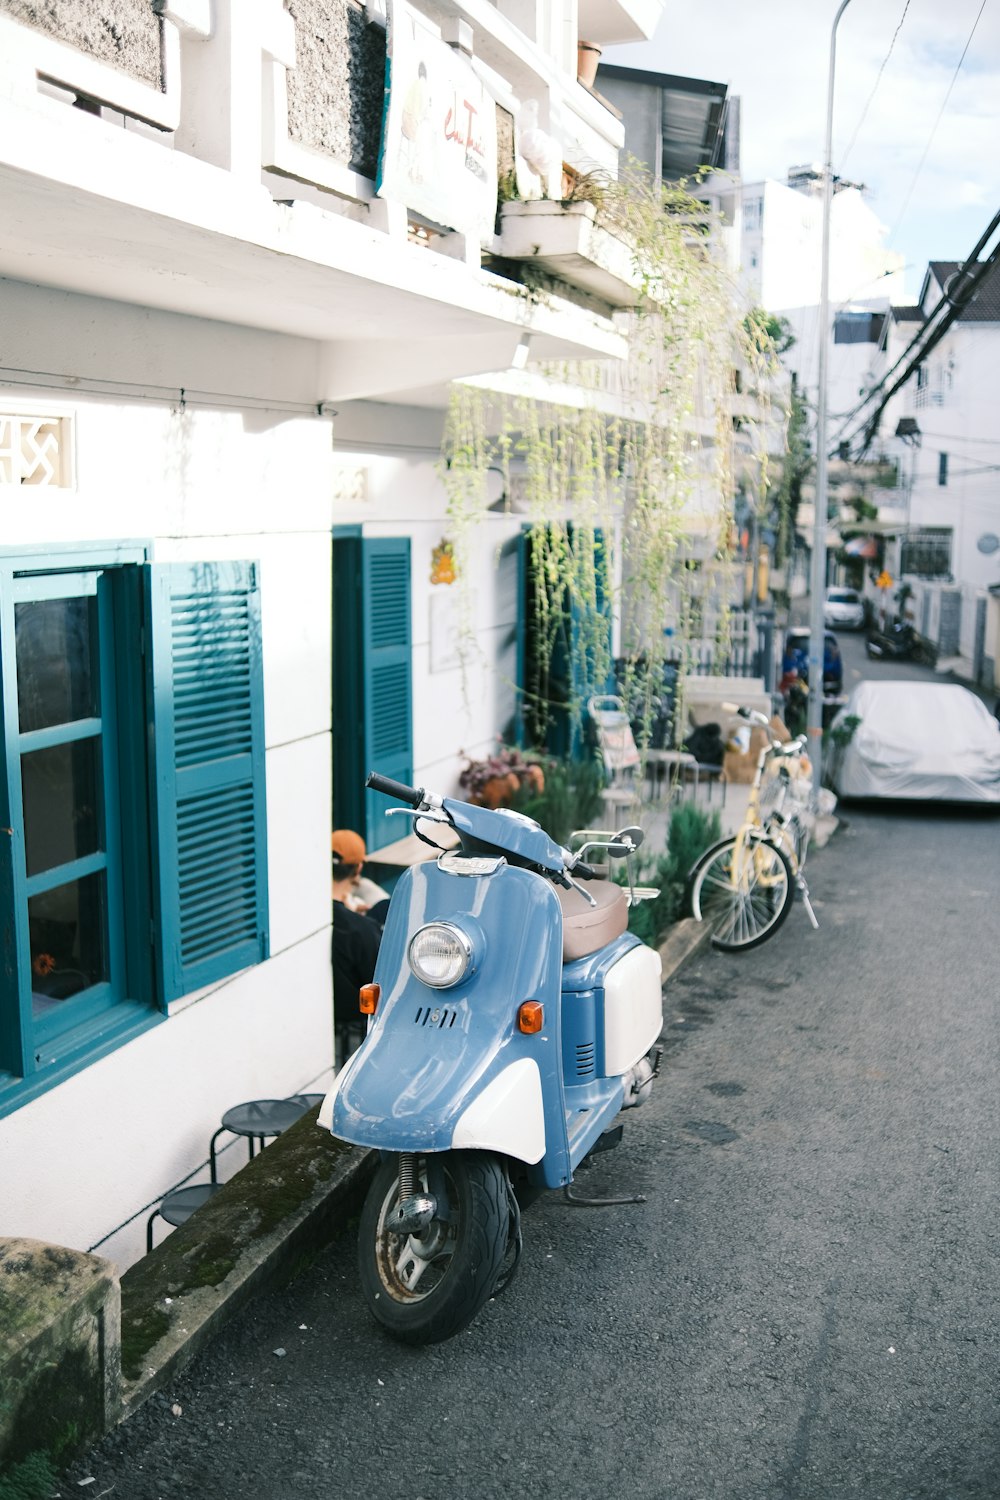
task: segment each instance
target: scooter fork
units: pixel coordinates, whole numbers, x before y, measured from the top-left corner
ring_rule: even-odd
[[[404,1235],[418,1234],[430,1225],[437,1213],[437,1199],[433,1196],[418,1190],[415,1155],[411,1153],[399,1153],[398,1202],[387,1218],[387,1227],[393,1234]]]

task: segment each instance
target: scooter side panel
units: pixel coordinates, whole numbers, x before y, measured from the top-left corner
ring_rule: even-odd
[[[562,918],[555,892],[543,877],[505,864],[486,878],[452,875],[431,864],[411,868],[396,885],[374,975],[383,993],[365,1041],[337,1080],[332,1105],[332,1134],[353,1143],[390,1151],[437,1151],[451,1149],[456,1124],[467,1108],[513,1063],[530,1058],[537,1066],[543,1104],[546,1154],[566,1160],[566,1126],[562,1107],[560,1017]],[[412,974],[406,957],[409,940],[420,926],[442,920],[462,928],[473,944],[472,968],[458,985],[441,989],[428,987]],[[544,1003],[544,1028],[526,1036],[517,1029],[518,1006],[531,998]],[[512,1127],[511,1145],[495,1147],[515,1155],[519,1131]]]

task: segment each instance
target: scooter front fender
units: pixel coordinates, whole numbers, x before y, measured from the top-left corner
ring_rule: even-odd
[[[392,1151],[440,1151],[459,1148],[491,1149],[533,1163],[549,1152],[565,1156],[568,1152],[561,1070],[560,1001],[562,965],[562,918],[556,895],[545,878],[506,864],[488,876],[454,875],[433,864],[414,867],[401,877],[390,906],[375,976],[383,992],[366,1040],[339,1075],[323,1109],[334,1135],[356,1144]],[[443,920],[462,928],[472,943],[473,955],[469,973],[453,988],[430,988],[415,977],[406,958],[409,941],[420,926]],[[526,1036],[517,1027],[518,1008],[525,999],[543,1002],[542,1031]]]

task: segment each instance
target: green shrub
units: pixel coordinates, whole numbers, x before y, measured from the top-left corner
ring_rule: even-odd
[[[572,832],[578,829],[593,827],[603,807],[601,794],[605,781],[603,766],[596,758],[577,762],[546,760],[541,762],[545,777],[545,789],[539,793],[526,784],[513,800],[514,809],[537,821],[558,844],[566,845]]]
[[[658,853],[644,848],[633,860],[634,884],[653,887],[659,891],[658,896],[630,908],[629,931],[651,946],[657,946],[664,938],[670,926],[685,916],[687,874],[697,859],[709,846],[721,839],[721,822],[718,812],[708,814],[690,803],[674,808],[670,819],[666,852]],[[620,884],[628,886],[628,874],[623,864],[616,864],[614,878]]]

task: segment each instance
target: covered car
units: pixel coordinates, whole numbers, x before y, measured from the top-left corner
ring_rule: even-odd
[[[839,796],[1000,803],[1000,725],[980,699],[962,686],[941,683],[897,680],[874,680],[858,683],[832,724],[834,733],[853,715],[860,720],[840,757],[833,776]]]

